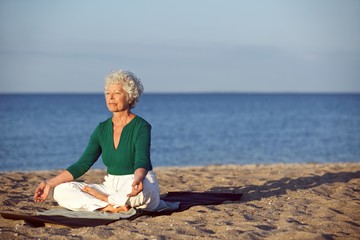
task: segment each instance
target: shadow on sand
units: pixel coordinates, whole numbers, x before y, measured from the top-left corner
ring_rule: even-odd
[[[356,172],[349,172],[327,173],[321,176],[314,175],[293,179],[286,177],[279,180],[274,180],[268,181],[262,185],[249,185],[242,187],[214,187],[208,190],[211,192],[236,193],[243,193],[242,202],[247,202],[275,196],[285,195],[289,191],[293,191],[310,189],[324,184],[339,183],[345,183],[351,181],[349,180],[360,178],[360,171]]]

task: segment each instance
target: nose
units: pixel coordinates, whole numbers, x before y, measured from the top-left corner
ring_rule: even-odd
[[[114,93],[107,93],[106,96],[110,99],[114,99]]]

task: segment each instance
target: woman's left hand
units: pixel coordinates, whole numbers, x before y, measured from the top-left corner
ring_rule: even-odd
[[[137,196],[142,190],[143,192],[143,184],[141,180],[135,179],[133,182],[132,186],[132,190],[131,193],[128,194],[127,197],[132,197]]]

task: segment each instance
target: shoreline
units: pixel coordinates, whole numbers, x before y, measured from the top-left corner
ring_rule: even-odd
[[[339,163],[282,163],[268,164],[191,166],[173,167],[155,167],[153,171],[157,174],[162,194],[172,191],[206,191],[236,193],[243,193],[243,198],[238,202],[228,202],[219,205],[197,206],[182,212],[178,212],[168,216],[158,216],[154,217],[142,216],[132,221],[122,220],[103,226],[72,229],[61,225],[38,228],[33,228],[20,221],[8,220],[0,217],[0,237],[6,239],[29,238],[45,239],[49,238],[56,239],[123,239],[192,239],[196,238],[239,239],[315,239],[360,239],[360,162],[341,162]],[[39,182],[57,174],[61,170],[24,171],[1,172],[0,181],[0,211],[19,211],[23,213],[33,213],[40,210],[56,208],[57,204],[52,200],[35,204],[32,200],[33,193]],[[101,183],[105,174],[104,169],[93,169],[78,180],[95,183]]]
[[[173,166],[155,166],[153,170],[172,169],[185,169],[185,170],[194,168],[213,167],[218,167],[216,166],[223,167],[221,166],[230,167],[251,167],[274,166],[280,166],[284,165],[287,166],[316,165],[340,165],[345,164],[356,165],[360,164],[360,160],[358,161],[348,161],[342,162],[344,161],[334,162],[298,162],[290,163],[286,162],[266,163],[255,163],[251,164],[247,163],[243,164],[236,164],[232,163],[228,164],[218,164],[196,165]],[[45,169],[23,170],[0,170],[0,174],[15,173],[44,173],[59,172],[65,169],[56,168],[58,169]],[[102,168],[92,168],[88,171],[106,171],[106,167]]]

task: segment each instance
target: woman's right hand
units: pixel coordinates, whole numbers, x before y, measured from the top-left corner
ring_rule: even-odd
[[[62,183],[69,182],[73,180],[74,179],[72,175],[69,171],[65,170],[63,171],[55,177],[48,180],[49,181],[41,182],[35,191],[34,197],[34,201],[37,202],[41,202],[45,201],[53,188]]]
[[[46,200],[52,188],[52,186],[45,182],[41,182],[35,191],[34,197],[34,201],[37,202],[42,202]]]

